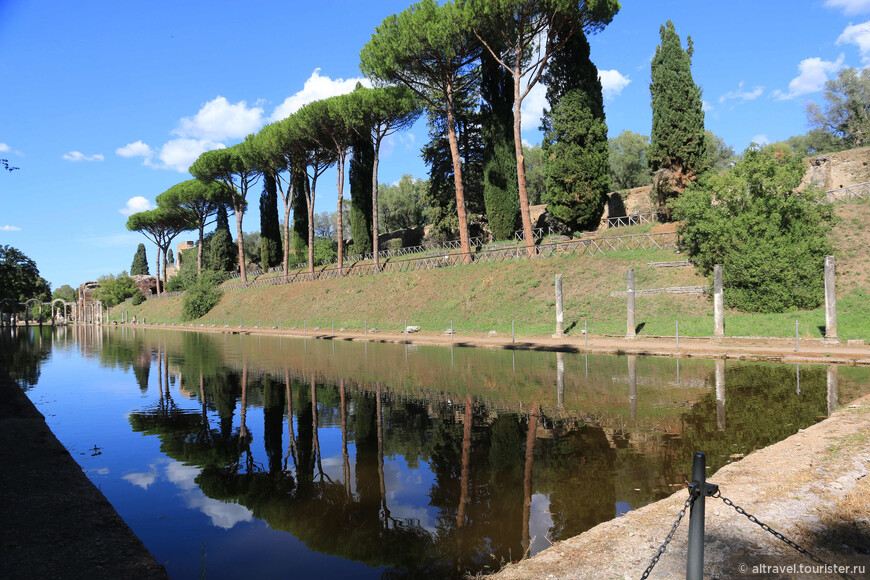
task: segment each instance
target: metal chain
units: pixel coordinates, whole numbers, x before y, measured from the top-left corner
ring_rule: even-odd
[[[717,491],[712,497],[721,499],[727,505],[732,507],[740,514],[745,516],[752,522],[756,524],[800,553],[808,557],[813,561],[824,566],[834,568],[832,566],[793,541],[789,539],[763,522],[757,519],[754,515],[750,514]],[[843,573],[839,573],[840,577],[851,579],[851,577]]]
[[[641,577],[641,580],[646,580],[666,549],[687,510],[695,500],[694,496],[690,495],[687,499],[676,520],[667,536],[655,555],[652,559],[649,565]]]

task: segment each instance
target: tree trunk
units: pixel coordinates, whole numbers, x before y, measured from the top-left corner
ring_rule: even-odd
[[[197,276],[201,275],[202,269],[203,244],[204,236],[204,224],[200,221],[199,230],[199,240],[197,256]]]
[[[526,441],[525,454],[524,482],[523,487],[523,517],[522,528],[523,548],[528,549],[531,541],[530,534],[530,510],[532,495],[532,476],[534,456],[535,437],[536,433],[539,411],[539,407],[537,403],[533,403],[531,407]]]
[[[343,264],[343,221],[342,217],[344,174],[344,156],[340,154],[337,166],[337,190],[338,194],[337,209],[337,223],[338,263],[339,275],[341,275]]]
[[[306,182],[306,198],[308,218],[308,254],[309,272],[313,281],[314,277],[314,197],[316,190],[316,175],[310,184]]]
[[[448,89],[448,102],[446,108],[448,137],[453,165],[454,171],[454,177],[461,248],[464,263],[471,262],[470,245],[462,179],[462,169],[456,133],[454,114],[452,102],[452,91]]]
[[[168,246],[163,252],[163,261],[162,259],[163,267],[163,285],[164,295],[166,292],[166,287],[168,279],[167,273],[168,259]]]
[[[234,209],[237,225],[237,244],[239,256],[239,266],[242,285],[246,285],[247,281],[245,260],[244,255],[244,241],[242,228],[243,210],[236,200],[234,200]]]
[[[290,228],[289,223],[291,206],[285,203],[284,220],[283,231],[284,237],[283,260],[284,276],[286,281],[289,277],[289,262],[290,240]]]
[[[160,291],[161,287],[160,270],[160,257],[161,249],[159,245],[156,254],[156,295],[159,296],[161,292]]]
[[[379,262],[379,232],[378,209],[378,179],[379,149],[382,135],[378,134],[375,142],[373,163],[372,176],[372,227],[373,259],[377,271],[380,271]]]
[[[517,173],[520,208],[525,244],[528,250],[528,255],[531,256],[535,254],[535,247],[529,208],[524,163],[524,158],[522,150],[521,120],[520,80],[518,71],[514,71],[514,105],[513,109],[514,121],[514,128],[515,150],[517,162]]]

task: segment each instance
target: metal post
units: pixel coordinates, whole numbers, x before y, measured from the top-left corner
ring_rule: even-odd
[[[584,329],[585,345],[588,345],[588,321],[584,319]]]
[[[405,320],[404,323],[404,335],[406,341],[407,339],[407,320]],[[406,355],[407,357],[407,352]]]
[[[453,327],[453,321],[451,318],[451,328],[450,326],[451,333],[450,331],[451,337],[451,343],[453,340],[453,336],[454,332]]]
[[[515,343],[515,329],[514,320],[512,320],[512,343]]]
[[[676,321],[676,348],[679,348],[679,323],[680,322]]]
[[[702,580],[704,564],[704,544],[706,480],[706,460],[704,452],[696,452],[693,459],[692,478],[692,484],[696,486],[697,494],[691,506],[689,527],[688,550],[686,576],[687,580]]]
[[[799,353],[799,323],[797,319],[795,322],[795,334],[796,346],[795,351]]]

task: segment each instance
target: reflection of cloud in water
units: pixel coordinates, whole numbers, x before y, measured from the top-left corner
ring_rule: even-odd
[[[407,470],[400,461],[387,461],[384,466],[384,476],[387,493],[387,504],[392,518],[413,520],[426,530],[433,533],[437,532],[435,517],[429,512],[428,503],[418,506],[401,504],[401,499],[407,499],[406,490],[412,492],[419,489],[424,480],[420,470]],[[414,493],[413,499],[419,499],[422,497]],[[426,496],[421,496],[427,500]]]
[[[110,471],[109,468],[100,468],[88,470],[87,473],[94,473],[100,475],[108,475]]]
[[[535,554],[551,546],[551,542],[547,540],[547,535],[553,524],[552,516],[549,511],[549,496],[541,494],[533,494],[531,502],[529,527],[530,535],[532,539],[531,554]]]
[[[172,460],[164,459],[150,465],[150,471],[146,473],[131,473],[122,478],[146,490],[156,481],[159,476],[158,468],[162,463],[165,467],[165,479],[173,484],[183,492],[179,495],[184,499],[188,508],[197,510],[210,518],[212,525],[225,529],[230,529],[238,523],[253,520],[252,513],[246,508],[236,503],[226,503],[207,497],[198,487],[195,481],[201,470],[197,467],[191,466]]]

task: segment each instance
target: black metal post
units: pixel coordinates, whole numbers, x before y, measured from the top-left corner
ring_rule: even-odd
[[[687,580],[703,580],[704,558],[705,499],[706,495],[706,460],[704,452],[696,452],[693,459],[692,478],[692,484],[695,488],[689,491],[696,496],[691,506],[689,527],[688,550],[686,573]]]

